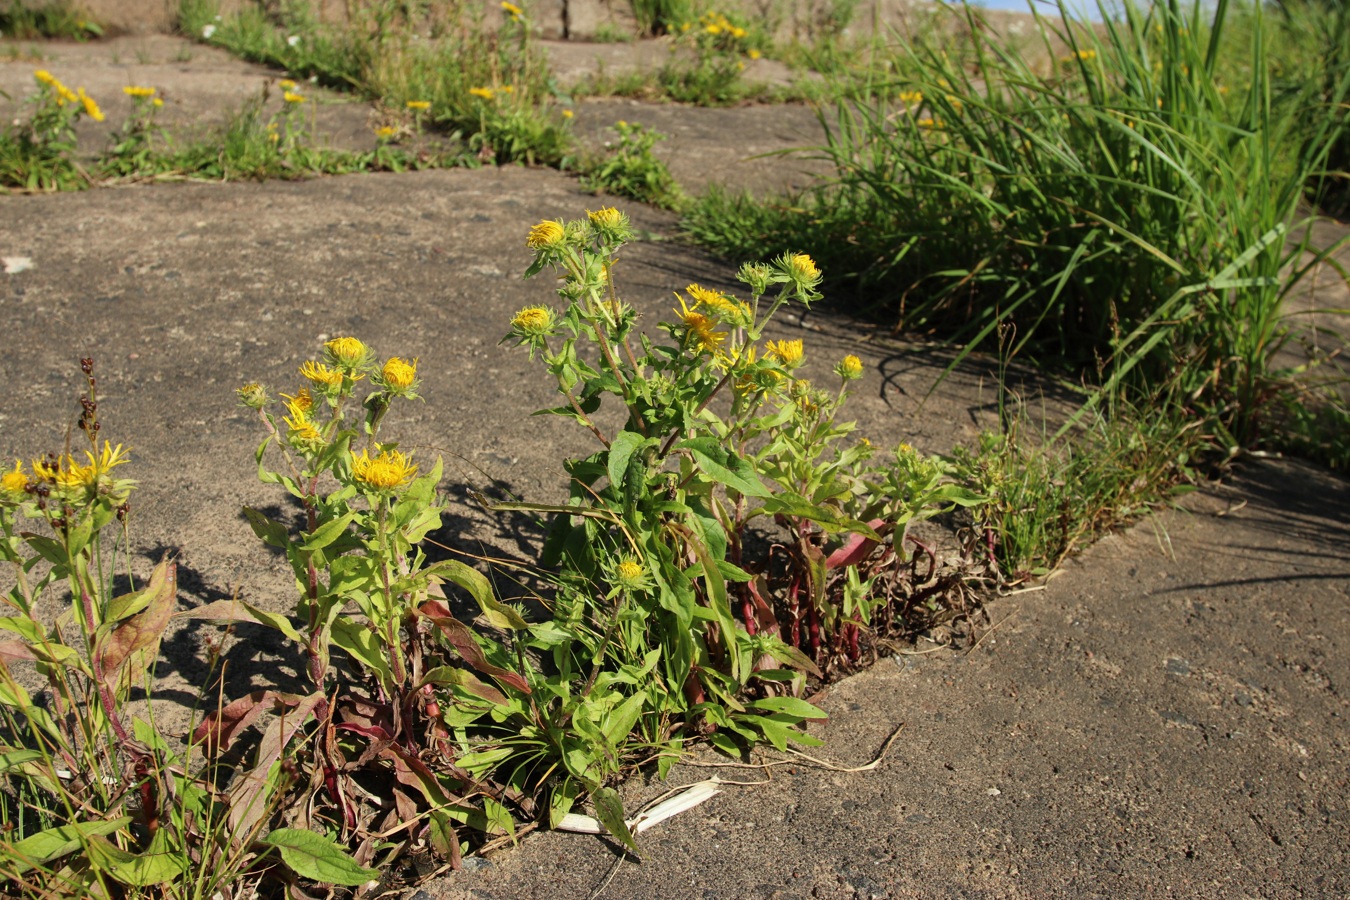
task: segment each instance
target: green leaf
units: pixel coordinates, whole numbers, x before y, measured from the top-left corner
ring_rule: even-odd
[[[561,781],[551,792],[549,798],[549,828],[556,828],[565,816],[571,811],[578,794],[578,784],[570,777],[564,777]]]
[[[734,489],[743,495],[764,498],[770,497],[770,491],[760,480],[752,464],[728,450],[712,437],[687,439],[676,445],[676,449],[689,451],[708,479]]]
[[[259,511],[246,506],[243,509],[243,513],[251,528],[264,544],[280,549],[285,549],[289,543],[289,533],[284,526]]]
[[[619,748],[632,731],[647,701],[646,691],[640,691],[628,698],[604,718],[601,724],[601,730],[611,747]]]
[[[485,576],[467,564],[454,560],[447,560],[425,571],[427,575],[445,581],[451,581],[468,591],[477,602],[484,616],[494,627],[506,630],[519,630],[528,628],[528,624],[515,609],[501,602],[495,597],[491,584]]]
[[[776,713],[782,713],[796,717],[801,720],[813,719],[820,720],[827,719],[828,715],[817,707],[803,700],[791,697],[766,697],[746,704],[751,708],[767,710]]]
[[[306,830],[280,827],[270,832],[261,842],[278,849],[284,862],[300,876],[322,883],[349,886],[357,886],[380,877],[379,871],[358,866],[331,838]]]
[[[187,854],[176,852],[168,843],[168,830],[159,830],[150,845],[143,853],[133,854],[113,844],[104,837],[95,837],[90,840],[86,848],[89,859],[95,868],[107,872],[117,881],[127,885],[145,887],[177,880],[186,872]]]
[[[5,851],[5,866],[8,872],[15,875],[20,875],[37,866],[42,866],[84,847],[93,836],[111,834],[126,826],[132,821],[132,817],[122,817],[114,820],[90,822],[82,822],[50,828],[8,846]]]
[[[349,654],[369,670],[375,673],[386,687],[394,686],[394,677],[389,663],[386,657],[386,649],[373,629],[365,624],[358,624],[345,617],[339,617],[332,624],[330,633],[332,643]]]
[[[656,439],[643,437],[640,433],[629,431],[621,431],[612,439],[607,461],[607,472],[610,483],[617,491],[623,487],[623,481],[631,457],[643,447],[656,444]]]
[[[321,524],[301,542],[300,546],[305,550],[311,552],[320,550],[330,545],[345,533],[347,528],[356,517],[356,512],[349,512],[344,515]]]
[[[591,794],[598,818],[615,838],[619,840],[636,854],[638,849],[634,839],[626,823],[622,801],[616,790],[606,787],[600,787]]]

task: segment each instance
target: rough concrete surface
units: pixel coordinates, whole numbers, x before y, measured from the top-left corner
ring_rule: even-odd
[[[676,783],[711,777],[771,783],[737,788],[642,835],[642,862],[623,862],[602,895],[609,898],[1135,897],[1337,897],[1350,893],[1346,695],[1350,679],[1350,483],[1314,467],[1272,460],[1092,548],[1043,588],[994,602],[993,629],[970,655],[914,648],[830,689],[817,757],[848,768],[870,762],[897,725],[905,726],[874,772],[824,771],[801,760],[769,770],[679,767]],[[77,413],[78,357],[95,357],[105,438],[132,447],[133,537],[141,571],[169,550],[179,559],[184,608],[233,594],[280,611],[293,601],[287,567],[262,550],[238,512],[243,504],[280,509],[281,492],[255,483],[252,452],[262,434],[232,390],[247,379],[291,391],[298,367],[329,337],[355,333],[385,355],[419,356],[425,402],[394,409],[386,427],[424,462],[444,454],[450,495],[492,483],[544,503],[563,494],[562,457],[591,451],[586,432],[529,412],[553,402],[545,373],[499,339],[517,308],[552,299],[549,278],[523,281],[526,230],[542,218],[575,217],[599,203],[558,172],[512,168],[359,176],[300,182],[159,185],[0,199],[0,258],[30,262],[1,277],[0,456],[32,457],[65,447]],[[781,324],[774,337],[805,336],[810,374],[823,378],[843,353],[859,353],[868,371],[849,410],[871,438],[945,452],[992,422],[993,384],[979,362],[960,367],[928,397],[948,358],[937,348],[891,341],[841,317],[816,312]],[[577,118],[598,140],[614,118],[644,121],[672,135],[665,152],[693,188],[718,171],[736,180],[791,178],[791,173],[728,164],[727,138],[767,150],[796,143],[795,110],[714,111],[595,103]],[[618,857],[605,838],[549,833],[422,887],[422,898],[589,897]],[[624,254],[616,284],[650,326],[674,305],[670,293],[693,281],[726,288],[734,268],[675,242],[672,215],[619,202],[646,238]],[[194,47],[180,90],[203,109],[274,74]],[[448,544],[530,553],[534,536],[515,521],[494,519],[464,501],[441,536]],[[295,679],[294,662],[241,628],[228,691]],[[202,677],[195,636],[180,631],[165,646],[166,716]],[[90,80],[113,65],[104,45],[84,45]],[[0,64],[0,89],[30,77],[31,64]],[[631,807],[662,789],[635,779],[626,786]],[[171,77],[175,45],[154,43],[154,54]],[[197,66],[220,66],[214,79],[194,80]]]

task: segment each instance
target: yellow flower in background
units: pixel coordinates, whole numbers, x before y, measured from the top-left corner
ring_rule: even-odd
[[[414,359],[410,362],[398,357],[392,357],[384,364],[381,374],[387,386],[396,392],[405,392],[415,384],[416,378],[416,371],[418,360]]]
[[[301,104],[306,102],[306,98],[299,94],[292,91],[284,91],[283,98],[286,103],[293,104]]]
[[[33,72],[35,79],[41,83],[50,86],[55,87],[59,82],[49,71],[40,69]]]
[[[513,3],[504,0],[501,4],[501,9],[511,16],[513,20],[518,20],[523,14],[523,10],[518,6]]]
[[[565,109],[561,112],[564,119],[572,119],[574,116],[574,112],[570,109]]]
[[[846,355],[838,364],[835,369],[836,374],[840,376],[844,381],[849,381],[856,380],[862,377],[863,371],[862,361],[856,355]]]
[[[514,89],[513,85],[504,85],[499,88],[500,92],[501,91],[508,94],[513,93]]]
[[[299,368],[299,374],[317,387],[339,388],[343,384],[344,376],[342,372],[315,361],[311,360],[306,362]]]
[[[125,95],[135,98],[147,98],[156,95],[156,88],[152,87],[132,86],[125,86],[121,89]]]
[[[919,91],[909,91],[905,92],[901,92],[899,96],[900,101],[906,106],[917,106],[922,104],[924,97],[923,93]]]
[[[803,340],[791,340],[769,341],[766,345],[767,354],[779,361],[786,368],[791,369],[800,365],[804,357]]]
[[[78,95],[63,84],[59,82],[55,82],[53,87],[58,95],[58,104],[63,105],[66,103],[76,103],[81,101]]]
[[[748,57],[752,60],[757,60],[761,58],[761,52],[757,49],[751,48],[747,53]]]
[[[474,87],[469,90],[470,95],[486,100],[491,100],[494,96],[494,92],[492,88],[486,87]]]
[[[1077,56],[1080,60],[1087,61],[1094,60],[1097,56],[1097,52],[1091,49],[1077,51]]]
[[[420,100],[412,100],[406,102],[406,108],[416,111],[426,111],[430,109],[431,105],[430,101]]]
[[[158,97],[154,97],[152,101],[153,106],[157,107],[161,107],[165,104],[162,99]]]
[[[927,117],[917,119],[916,123],[919,128],[941,130],[944,126],[941,118]]]
[[[375,133],[378,138],[387,140],[395,136],[397,132],[397,129],[391,126],[385,126],[375,129]]]
[[[278,84],[283,91],[293,91],[298,87],[297,82],[291,79],[282,79]]]
[[[100,122],[104,121],[105,117],[103,113],[94,99],[86,94],[84,88],[80,87],[78,91],[78,95],[79,99],[82,104],[87,115],[95,121]]]
[[[21,494],[26,491],[28,480],[22,469],[22,463],[16,459],[14,469],[6,472],[0,476],[0,491],[14,495]]]
[[[390,491],[409,483],[416,473],[418,467],[412,464],[410,459],[398,451],[383,450],[373,460],[365,449],[360,456],[352,455],[352,472],[355,479],[368,488],[377,491]]]
[[[527,238],[527,246],[536,250],[554,247],[565,238],[565,230],[559,221],[546,220],[539,223],[531,228]]]

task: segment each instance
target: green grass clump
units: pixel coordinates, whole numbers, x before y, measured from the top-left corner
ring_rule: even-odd
[[[483,161],[558,165],[571,154],[571,133],[557,103],[549,72],[530,36],[530,25],[522,14],[507,15],[499,28],[489,28],[477,20],[428,10],[425,15],[407,14],[403,4],[384,0],[357,6],[344,26],[322,24],[309,4],[288,4],[276,16],[259,7],[247,7],[235,16],[219,18],[210,0],[186,0],[180,8],[180,26],[186,34],[250,59],[338,90],[350,91],[394,109],[411,107],[425,110],[426,121],[465,140]]]
[[[1268,362],[1288,334],[1279,306],[1306,270],[1304,241],[1291,240],[1305,182],[1326,163],[1327,141],[1309,139],[1294,96],[1276,104],[1264,45],[1269,29],[1259,10],[1250,11],[1245,44],[1227,43],[1228,6],[1221,2],[1209,18],[1177,6],[1125,7],[1125,17],[1094,29],[1040,25],[1047,69],[977,27],[968,9],[970,45],[957,60],[944,44],[928,40],[900,50],[890,70],[904,75],[872,102],[841,103],[825,118],[829,142],[813,154],[833,166],[835,175],[805,195],[768,202],[712,194],[688,219],[694,237],[729,252],[754,241],[770,250],[806,244],[824,248],[831,271],[846,272],[876,300],[874,311],[894,317],[899,327],[942,334],[976,347],[992,347],[1003,324],[1016,329],[1011,351],[1118,388],[1140,388],[1177,378],[1183,393],[1196,392],[1238,443],[1253,439],[1254,411],[1279,378]],[[1248,82],[1226,83],[1223,71],[1246,70]]]
[[[619,139],[606,152],[583,166],[582,185],[588,190],[627,198],[669,209],[679,208],[687,202],[687,197],[676,182],[665,163],[654,155],[653,147],[666,136],[641,125],[620,120],[613,125]]]
[[[58,0],[41,4],[26,3],[21,0],[8,0],[8,4],[0,5],[0,35],[21,40],[48,39],[64,39],[85,40],[102,36],[103,28],[79,8],[66,0]]]

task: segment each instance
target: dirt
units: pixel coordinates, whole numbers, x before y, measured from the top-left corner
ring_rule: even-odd
[[[1336,897],[1350,892],[1346,685],[1350,684],[1350,483],[1312,466],[1272,460],[1092,548],[1043,587],[994,602],[991,630],[971,653],[910,647],[829,690],[818,758],[846,767],[870,762],[897,725],[905,726],[874,772],[819,770],[803,760],[769,770],[678,767],[676,784],[717,776],[767,784],[735,788],[642,836],[642,861],[622,863],[603,895],[610,898],[1187,896]],[[591,451],[586,432],[529,412],[553,402],[545,373],[499,340],[516,309],[551,299],[549,279],[523,281],[526,230],[541,218],[574,217],[602,202],[556,171],[507,168],[357,176],[300,182],[145,185],[72,194],[0,198],[0,258],[28,261],[0,278],[0,327],[8,336],[0,363],[0,451],[27,459],[65,446],[77,411],[78,357],[95,357],[105,437],[133,448],[133,546],[142,572],[168,550],[180,563],[183,608],[235,594],[275,610],[288,609],[294,589],[286,567],[261,548],[239,513],[243,504],[280,509],[281,493],[256,482],[252,454],[262,432],[232,390],[249,379],[289,392],[326,337],[356,333],[385,355],[419,356],[425,401],[391,412],[389,426],[422,461],[446,457],[446,491],[459,500],[443,538],[456,546],[531,550],[533,534],[475,509],[465,490],[491,484],[545,503],[563,496],[562,458]],[[818,312],[781,324],[774,337],[805,337],[810,375],[823,379],[844,352],[861,355],[867,371],[849,411],[875,443],[907,442],[942,453],[994,422],[995,397],[987,365],[972,361],[928,393],[950,357],[922,343],[897,342],[837,315]],[[601,141],[614,118],[642,121],[672,135],[661,150],[691,190],[718,179],[767,187],[799,177],[780,160],[741,162],[741,157],[801,143],[815,120],[803,107],[700,110],[597,101],[582,106],[577,129]],[[43,46],[44,64],[70,83],[104,91],[115,123],[120,83],[161,84],[185,124],[208,119],[276,74],[162,35],[95,44]],[[612,842],[591,836],[547,833],[423,887],[420,898],[588,897],[617,858]],[[622,259],[617,285],[651,325],[674,305],[670,293],[693,281],[731,289],[733,267],[674,241],[674,216],[620,201],[644,236]],[[295,682],[295,661],[244,629],[231,651],[233,696],[250,684]],[[196,635],[182,631],[169,640],[161,670],[173,687],[163,706],[170,717],[204,674]],[[334,142],[365,140],[369,108],[324,97]],[[0,89],[27,91],[32,62],[0,63]],[[638,779],[626,785],[632,804],[663,789]]]

